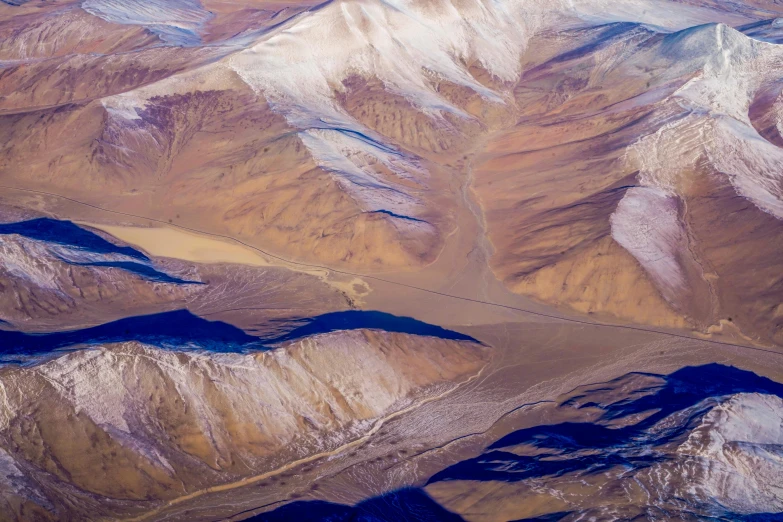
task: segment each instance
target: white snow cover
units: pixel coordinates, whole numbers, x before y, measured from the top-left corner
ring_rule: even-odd
[[[37,287],[55,291],[60,291],[57,279],[58,273],[51,263],[51,256],[46,245],[39,242],[27,240],[18,236],[0,236],[0,270],[5,271],[15,277],[24,279]]]
[[[379,162],[400,178],[410,179],[414,173],[425,179],[427,174],[415,161],[408,159],[392,149],[385,148],[379,143],[366,141],[353,135],[330,129],[309,129],[300,133],[300,137],[316,162],[327,171],[338,173],[337,180],[343,189],[361,203],[364,210],[369,211],[385,210],[402,215],[414,213],[421,206],[419,200],[402,189],[384,181],[373,166]]]
[[[539,30],[574,21],[578,16],[600,22],[629,21],[659,25],[669,30],[684,28],[709,19],[708,11],[663,0],[654,2],[660,9],[651,8],[650,1],[610,2],[603,0],[466,0],[459,2],[444,0],[425,2],[414,0],[337,0],[319,10],[302,17],[289,27],[231,59],[232,65],[250,85],[262,91],[272,100],[284,106],[292,121],[308,124],[321,118],[341,114],[333,102],[333,90],[341,90],[341,82],[352,74],[380,79],[390,90],[404,96],[423,110],[435,114],[443,110],[459,112],[433,90],[433,76],[468,87],[490,99],[502,101],[502,97],[476,81],[467,70],[466,64],[476,61],[495,77],[510,82],[517,80],[521,72],[520,60],[530,38]],[[684,10],[695,10],[701,16],[693,18],[683,16]]]
[[[690,174],[704,162],[726,177],[738,193],[751,201],[760,209],[783,220],[783,151],[760,136],[749,120],[749,108],[757,91],[766,83],[776,80],[783,61],[783,49],[772,44],[755,41],[721,23],[693,28],[668,37],[655,56],[644,55],[641,59],[666,68],[665,78],[692,77],[671,96],[688,114],[665,125],[653,134],[643,137],[628,149],[627,160],[639,170],[639,182],[642,187],[656,190],[629,191],[611,218],[613,237],[646,268],[666,296],[681,279],[672,271],[673,284],[662,284],[663,266],[674,267],[678,252],[684,252],[687,242],[672,243],[665,248],[661,246],[664,238],[675,239],[680,237],[672,231],[683,226],[669,219],[645,218],[629,209],[640,207],[639,197],[652,198],[643,205],[652,210],[658,208],[654,200],[663,197],[676,198],[687,189]],[[650,253],[654,250],[667,259],[650,264]],[[655,222],[666,229],[638,228]],[[636,226],[635,241],[628,241],[628,234]]]
[[[780,93],[772,105],[770,109],[774,116],[775,126],[779,135],[783,136],[783,93]]]
[[[404,335],[374,332],[369,339],[363,331],[339,331],[306,338],[268,352],[251,354],[175,352],[148,347],[135,342],[73,352],[30,369],[6,374],[0,380],[0,430],[6,427],[29,406],[34,407],[41,394],[56,393],[68,407],[88,417],[122,444],[144,453],[150,461],[169,469],[163,453],[171,448],[160,443],[168,437],[159,423],[150,423],[160,405],[149,396],[166,388],[165,402],[175,408],[183,408],[191,424],[210,437],[216,449],[224,448],[250,431],[267,440],[263,444],[276,451],[304,438],[310,447],[329,447],[368,429],[377,418],[410,404],[426,389],[435,394],[455,387],[449,380],[467,371],[477,371],[482,362],[479,351],[435,338],[412,339]],[[263,448],[257,448],[243,457],[252,460],[263,456]],[[45,379],[53,388],[46,390],[29,373]],[[232,418],[247,424],[247,430],[237,430]]]
[[[141,119],[139,112],[147,108],[152,98],[191,93],[195,91],[224,90],[229,90],[236,77],[235,73],[223,63],[215,62],[196,69],[169,76],[158,81],[132,90],[102,98],[100,101],[109,114],[119,121],[125,120],[132,121]]]
[[[362,125],[343,110],[335,100],[335,93],[344,90],[343,81],[354,75],[379,79],[391,92],[403,96],[419,109],[438,119],[443,111],[468,116],[438,95],[434,87],[437,79],[445,79],[472,89],[491,100],[502,102],[502,96],[481,85],[467,71],[466,63],[477,61],[498,78],[509,81],[517,79],[520,73],[520,57],[532,32],[543,24],[545,14],[554,11],[542,9],[544,2],[535,0],[524,3],[469,1],[456,4],[443,0],[434,2],[388,1],[336,1],[319,10],[302,17],[290,26],[248,50],[233,56],[229,63],[248,85],[265,96],[274,109],[282,113],[293,126],[302,130],[302,139],[319,165],[331,172],[366,211],[387,210],[397,214],[415,214],[417,200],[410,192],[381,181],[371,163],[380,163],[397,175],[422,181],[427,178],[415,159],[382,144],[384,139]]]
[[[498,79],[514,83],[521,75],[521,58],[531,37],[538,31],[586,22],[632,21],[671,31],[716,18],[716,10],[663,0],[633,0],[626,2],[598,0],[434,0],[337,0],[293,18],[288,24],[265,36],[252,47],[199,70],[170,78],[139,90],[104,99],[103,104],[118,120],[133,121],[151,94],[196,87],[189,82],[232,71],[259,94],[295,128],[317,164],[330,173],[364,211],[386,211],[394,215],[416,216],[422,207],[414,190],[396,183],[395,177],[413,180],[425,187],[428,174],[415,156],[395,149],[347,113],[336,100],[336,94],[346,89],[342,83],[353,75],[380,80],[385,87],[446,126],[445,113],[469,117],[438,94],[435,84],[443,79],[468,88],[497,103],[504,103],[508,94],[484,87],[468,72],[468,65],[477,62]],[[782,153],[756,133],[746,116],[754,91],[779,67],[781,53],[775,45],[754,41],[723,24],[699,26],[670,36],[654,54],[643,56],[644,65],[657,64],[673,80],[692,77],[673,97],[693,114],[634,144],[628,155],[640,163],[642,185],[677,194],[680,174],[706,155],[717,169],[726,174],[738,192],[777,217],[783,216],[779,178]],[[144,9],[135,9],[135,3],[112,0],[85,0],[84,7],[124,23],[159,24],[194,29],[205,15],[195,0],[145,4]],[[612,222],[619,225],[624,219],[621,211]],[[646,194],[655,197],[655,192],[636,193],[637,201]],[[406,221],[409,226],[427,226],[422,222]],[[652,243],[673,235],[663,232]]]
[[[446,125],[443,112],[469,117],[438,94],[434,85],[442,79],[471,89],[493,102],[504,103],[507,93],[493,91],[480,83],[467,71],[470,64],[478,63],[499,80],[514,82],[521,76],[521,58],[531,37],[539,30],[588,22],[634,21],[670,31],[714,19],[715,11],[668,0],[635,0],[609,3],[604,0],[433,0],[336,0],[292,19],[287,25],[265,36],[251,48],[227,58],[226,63],[295,127],[301,130],[302,139],[317,163],[334,176],[365,212],[383,210],[402,215],[416,215],[419,200],[411,190],[397,185],[372,165],[379,164],[397,176],[411,178],[425,184],[426,174],[414,156],[401,154],[387,146],[367,145],[384,141],[345,112],[335,100],[335,93],[344,90],[343,81],[354,75],[380,80],[388,90],[405,98],[415,107]],[[139,11],[133,2],[114,0],[85,0],[85,7],[121,23],[162,24],[193,29],[203,14],[195,0],[181,0],[164,4],[156,0]],[[130,94],[103,103],[115,115],[132,121],[143,101]]]
[[[613,238],[636,258],[652,278],[666,299],[673,304],[677,304],[677,298],[686,286],[686,280],[677,255],[687,247],[687,236],[678,214],[678,199],[659,187],[639,187],[628,190],[610,219]]]
[[[657,60],[660,65],[668,65],[666,75],[673,79],[690,76],[690,81],[686,82],[674,95],[681,105],[699,114],[726,115],[742,121],[748,121],[748,110],[754,94],[760,85],[778,76],[775,66],[780,64],[781,50],[777,45],[755,40],[723,24],[709,24],[691,28],[669,36],[655,55],[644,59]]]
[[[203,399],[206,387],[212,383],[231,399],[226,401],[238,417],[254,420],[279,436],[288,439],[298,433],[297,416],[306,417],[319,426],[325,427],[337,422],[349,422],[357,411],[369,408],[373,416],[378,415],[400,398],[397,387],[410,385],[404,382],[397,383],[393,368],[375,351],[363,348],[361,334],[343,332],[301,341],[302,354],[294,357],[285,350],[275,350],[260,357],[253,354],[209,354],[168,352],[153,348],[144,348],[141,357],[153,360],[167,378],[173,381],[182,400],[194,410],[204,432],[213,432],[222,421],[221,413]],[[40,373],[57,386],[68,400],[100,426],[131,434],[131,425],[143,416],[137,402],[144,399],[131,387],[138,365],[138,354],[96,349],[70,356],[61,357],[40,367]],[[324,356],[341,361],[337,366],[325,364]],[[376,379],[363,378],[357,369],[376,375]],[[325,414],[327,410],[337,415],[336,420]],[[320,373],[327,367],[331,368],[326,376]],[[329,402],[331,409],[323,408],[324,401]],[[115,393],[124,388],[127,393]]]
[[[468,65],[477,62],[498,79],[509,82],[518,80],[521,73],[521,58],[531,37],[541,29],[574,24],[580,18],[589,22],[634,21],[670,30],[678,29],[710,20],[708,10],[665,0],[618,2],[599,0],[466,0],[458,2],[439,0],[424,2],[416,0],[338,0],[300,18],[289,26],[251,48],[232,57],[229,63],[249,85],[267,98],[275,109],[283,113],[292,125],[304,131],[304,142],[320,166],[336,175],[343,185],[366,210],[387,210],[403,214],[409,214],[415,201],[404,202],[399,198],[389,199],[389,192],[378,194],[362,189],[373,176],[372,169],[355,161],[356,157],[344,152],[365,145],[346,143],[356,137],[326,132],[313,133],[311,129],[338,128],[372,136],[371,132],[343,111],[335,101],[335,93],[344,89],[342,82],[353,75],[379,79],[389,91],[402,96],[420,110],[438,120],[443,112],[469,117],[436,93],[436,80],[446,80],[473,90],[493,102],[504,103],[507,93],[495,92],[475,80],[468,70]],[[419,175],[414,161],[397,156],[395,170]],[[391,157],[385,150],[364,151],[387,168]]]
[[[337,1],[301,19],[288,28],[231,59],[231,64],[248,84],[262,92],[285,113],[293,124],[303,127],[318,125],[323,120],[346,123],[347,115],[334,104],[334,90],[342,90],[342,81],[353,75],[378,78],[392,91],[405,97],[422,109],[433,114],[443,110],[459,112],[436,93],[433,87],[433,75],[473,89],[489,98],[500,100],[497,94],[481,85],[466,71],[465,62],[477,60],[491,73],[504,80],[514,81],[520,73],[519,59],[533,31],[543,24],[544,11],[541,0],[532,0],[524,3],[467,1],[456,5],[444,0],[428,3],[399,0],[386,2],[360,1]]]
[[[727,398],[709,412],[678,450],[680,454],[695,457],[698,463],[695,473],[689,465],[683,468],[689,473],[683,480],[691,485],[689,491],[698,498],[719,503],[733,512],[742,514],[783,512],[783,400],[779,396],[755,393],[740,393]]]
[[[570,0],[567,2],[574,13],[582,19],[595,24],[618,22],[631,22],[643,24],[653,29],[661,31],[678,31],[697,25],[714,22],[718,14],[715,9],[710,9],[703,6],[693,5],[680,1],[659,0]],[[738,14],[736,9],[727,9],[727,12],[721,14],[724,22],[740,23],[749,20]]]
[[[726,175],[738,192],[752,201],[761,209],[783,219],[783,189],[783,151],[760,136],[749,120],[749,107],[761,86],[778,78],[783,61],[783,48],[769,43],[756,41],[724,25],[717,24],[689,30],[675,36],[664,51],[672,66],[668,73],[674,77],[691,73],[694,77],[674,93],[673,98],[691,114],[666,126],[653,135],[643,138],[631,147],[632,154],[640,168],[640,182],[647,186],[655,186],[671,192],[677,192],[681,176],[697,165],[698,160],[703,157],[718,171]]]
[[[81,5],[84,10],[107,21],[120,24],[144,26],[161,37],[164,41],[179,45],[190,45],[198,43],[200,39],[197,32],[200,26],[211,17],[210,13],[203,9],[198,0],[84,0]]]
[[[751,201],[760,209],[774,216],[778,219],[783,219],[783,150],[763,138],[752,126],[732,119],[722,118],[714,124],[713,140],[706,144],[707,155],[712,165],[720,172],[726,175],[738,193]]]

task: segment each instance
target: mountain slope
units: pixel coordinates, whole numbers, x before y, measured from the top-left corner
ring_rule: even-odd
[[[751,21],[776,14],[774,6],[657,2],[650,9],[643,3],[560,2],[444,3],[336,1],[308,11],[284,8],[255,32],[242,29],[215,46],[202,43],[218,22],[228,36],[232,22],[225,11],[213,18],[197,3],[144,10],[97,1],[82,7],[124,30],[137,27],[158,35],[164,43],[90,58],[83,54],[60,56],[62,44],[52,39],[49,60],[7,68],[3,73],[10,90],[3,104],[12,113],[0,117],[0,173],[8,184],[31,189],[46,187],[91,204],[110,202],[115,209],[236,237],[294,259],[362,270],[416,269],[434,262],[448,242],[459,240],[458,215],[463,211],[464,188],[472,177],[494,248],[491,268],[512,290],[583,312],[661,326],[684,327],[771,342],[779,341],[777,279],[773,274],[781,243],[775,238],[753,249],[755,273],[741,269],[714,229],[718,215],[738,195],[752,203],[741,219],[720,222],[731,241],[773,235],[780,208],[779,148],[774,139],[779,53],[776,45],[754,39],[716,21],[751,27]],[[28,83],[61,85],[85,69],[104,75],[98,82],[80,83],[74,89],[27,90]],[[143,55],[144,72],[115,76],[106,59],[121,67],[136,67]]]
[[[11,520],[131,519],[210,520],[221,517],[383,519],[556,520],[658,518],[756,520],[783,512],[780,487],[780,386],[746,371],[704,363],[735,364],[776,378],[783,333],[783,61],[781,4],[757,0],[312,0],[7,0],[0,4],[0,400],[0,518]]]
[[[5,474],[1,489],[7,519],[34,517],[45,519],[119,517],[150,510],[161,503],[218,483],[232,482],[278,468],[290,461],[333,450],[376,429],[381,419],[429,397],[445,393],[480,370],[489,353],[478,344],[374,331],[344,331],[302,339],[269,352],[242,354],[169,352],[132,342],[73,352],[33,368],[6,368],[0,371],[1,404],[0,443]],[[363,378],[369,371],[375,378]]]

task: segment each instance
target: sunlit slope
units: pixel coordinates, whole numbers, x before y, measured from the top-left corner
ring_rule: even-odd
[[[126,38],[127,47],[86,53],[93,32],[77,39],[46,28],[53,21],[26,8],[3,22],[19,42],[8,47],[9,62],[1,71],[0,174],[7,185],[53,191],[84,202],[240,238],[288,258],[360,271],[418,269],[435,262],[449,241],[468,243],[457,223],[475,189],[494,250],[489,265],[511,290],[585,313],[660,326],[684,327],[771,342],[779,341],[778,221],[783,210],[779,177],[781,157],[777,130],[779,50],[773,40],[777,7],[751,3],[580,0],[572,2],[513,1],[488,3],[333,1],[312,9],[260,2],[247,6],[245,16],[208,2],[134,5],[97,0],[45,13],[79,35],[87,15]],[[33,61],[27,42],[37,42]]]

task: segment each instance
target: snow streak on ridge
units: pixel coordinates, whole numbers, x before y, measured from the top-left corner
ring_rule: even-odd
[[[627,159],[639,172],[640,188],[629,190],[611,218],[613,238],[634,256],[647,271],[669,301],[676,302],[675,286],[685,287],[680,258],[686,254],[687,240],[682,220],[668,218],[666,213],[646,213],[637,211],[640,207],[658,208],[662,198],[676,202],[687,189],[692,174],[705,166],[725,176],[738,193],[751,201],[760,209],[783,220],[783,151],[760,136],[750,121],[748,114],[752,101],[763,86],[777,80],[783,61],[783,47],[754,40],[722,24],[711,24],[690,29],[667,37],[660,49],[658,59],[671,79],[692,76],[670,99],[686,112],[653,134],[641,138],[628,149]]]
[[[165,42],[177,45],[195,45],[201,42],[197,29],[212,16],[202,8],[198,0],[84,0],[81,7],[86,11],[107,21],[120,24],[144,26],[156,34]]]
[[[477,62],[499,79],[511,82],[519,77],[521,55],[530,36],[553,12],[543,8],[544,2],[486,2],[474,0],[456,5],[444,0],[428,3],[394,0],[387,2],[368,2],[338,1],[308,15],[292,26],[230,59],[230,65],[248,85],[268,99],[274,109],[284,114],[290,124],[301,130],[302,139],[319,165],[332,173],[366,211],[386,210],[401,215],[416,214],[418,200],[407,191],[380,180],[369,164],[380,163],[397,176],[424,182],[426,175],[415,157],[381,145],[383,139],[359,123],[336,103],[335,94],[345,89],[343,82],[352,76],[379,79],[389,91],[405,98],[416,108],[437,119],[445,112],[467,118],[465,113],[442,98],[435,90],[437,80],[446,80],[471,89],[490,100],[501,103],[503,96],[482,85],[468,71],[468,63]],[[407,226],[423,226],[410,221]]]

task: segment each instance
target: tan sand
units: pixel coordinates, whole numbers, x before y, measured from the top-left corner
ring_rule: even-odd
[[[153,228],[111,225],[91,223],[79,223],[103,231],[125,242],[139,247],[152,256],[173,258],[200,263],[232,263],[256,266],[271,266],[272,264],[263,256],[259,252],[230,240],[195,233],[172,227],[157,227]]]

